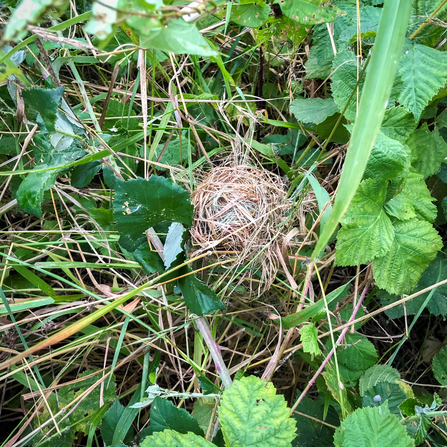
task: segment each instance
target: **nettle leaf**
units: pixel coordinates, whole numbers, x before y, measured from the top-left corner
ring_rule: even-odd
[[[433,97],[446,82],[447,78],[447,53],[439,51],[424,45],[416,44],[413,42],[408,44],[404,48],[404,52],[400,60],[399,73],[403,82],[402,86],[402,90],[399,97],[399,103],[411,111],[418,121],[424,109]]]
[[[312,323],[303,325],[299,331],[304,352],[309,353],[312,355],[317,355],[322,354],[318,342],[318,330]]]
[[[417,283],[423,272],[435,257],[437,253],[442,247],[442,240],[430,223],[417,219],[413,219],[405,222],[395,222],[394,229],[395,236],[390,249],[386,255],[373,259],[373,265],[374,277],[378,286],[379,287],[395,294],[410,293]]]
[[[405,108],[400,106],[398,107],[392,107],[386,110],[381,129],[381,133],[388,137],[398,141],[401,143],[405,143],[410,135],[417,128],[417,124],[412,114],[408,112]]]
[[[275,0],[274,3],[279,4],[283,13],[289,18],[298,22],[303,25],[313,25],[330,22],[334,21],[336,17],[344,13],[331,4],[322,0]]]
[[[290,107],[291,112],[292,112],[300,123],[320,124],[325,121],[328,117],[333,115],[338,112],[337,106],[332,99],[312,98],[298,98],[291,102]]]
[[[437,381],[443,386],[447,386],[447,346],[444,346],[434,357],[432,366],[434,375]]]
[[[115,198],[113,204],[114,214],[117,224],[116,226],[121,235],[126,234],[131,240],[138,241],[145,231],[154,226],[159,224],[177,222],[188,227],[192,225],[193,211],[189,193],[171,180],[163,177],[153,175],[147,180],[141,178],[125,181],[117,181]]]
[[[338,236],[336,250],[336,261],[337,265],[357,265],[366,263],[376,257],[384,256],[390,250],[394,235],[393,225],[383,209],[383,205],[386,197],[387,184],[379,180],[367,179],[361,182],[357,191],[346,214],[342,219],[342,229],[338,232]]]
[[[335,57],[332,66],[333,71],[331,88],[334,100],[340,112],[342,112],[351,94],[357,83],[357,60],[355,55],[352,51],[346,50],[338,53]],[[345,111],[345,117],[352,122],[355,121],[357,109],[357,102],[354,97]],[[361,92],[363,81],[361,81],[359,87]]]
[[[295,420],[289,417],[289,410],[283,396],[277,394],[273,385],[253,376],[248,376],[234,382],[230,388],[224,391],[219,409],[219,416],[226,445],[233,447],[272,447],[287,447],[291,446],[291,442],[295,437]]]
[[[325,422],[334,426],[339,426],[340,422],[337,414],[333,407],[329,406],[326,417],[325,414],[325,408],[324,399],[313,400],[304,396],[298,408],[299,412],[317,419],[314,420],[296,413],[293,416],[296,421],[297,431],[297,435],[295,439],[292,443],[292,447],[333,447],[333,437],[335,430],[327,425],[323,425],[319,421],[324,419]]]
[[[371,154],[366,167],[364,177],[367,178],[375,178],[384,181],[392,179],[398,176],[403,171],[409,168],[410,164],[410,152],[407,146],[394,139],[390,138],[383,133],[379,133],[372,149]]]
[[[347,416],[336,431],[334,437],[334,442],[337,447],[387,447],[391,446],[396,447],[414,447],[414,442],[407,434],[406,429],[395,415],[391,413],[386,404],[379,407],[374,407],[359,408],[353,413]]]
[[[426,178],[427,177],[434,174],[439,171],[441,164],[447,156],[447,144],[436,129],[431,132],[428,127],[427,123],[423,123],[420,128],[413,132],[407,142],[407,143],[411,150],[411,161],[414,168]]]
[[[173,430],[165,430],[162,432],[157,432],[152,435],[147,437],[140,443],[140,447],[215,447],[215,445],[202,437],[193,433],[181,434]]]
[[[232,7],[231,13],[230,20],[237,24],[248,27],[253,28],[257,28],[261,26],[268,20],[271,9],[267,4],[254,3],[239,4]]]
[[[165,242],[163,251],[164,257],[164,265],[167,270],[175,260],[179,254],[183,251],[182,244],[183,239],[184,229],[183,225],[177,222],[175,222],[170,225],[167,236]]]
[[[190,54],[202,56],[217,56],[218,53],[210,47],[206,40],[200,33],[195,25],[187,22],[183,19],[174,19],[169,22],[167,26],[164,25],[151,29],[150,36],[146,38],[141,38],[140,45],[144,48],[161,50],[167,52],[171,52],[175,54]]]
[[[190,311],[195,314],[201,316],[205,314],[208,314],[216,310],[225,310],[225,306],[218,298],[215,292],[193,275],[191,274],[179,279],[178,283],[181,290],[187,306]],[[192,270],[188,267],[182,270],[182,275]]]
[[[372,388],[380,382],[395,383],[400,380],[400,373],[394,368],[388,365],[380,365],[378,364],[373,366],[366,371],[360,379],[359,383],[359,387],[360,395],[364,396],[367,390]]]
[[[399,406],[407,399],[407,397],[403,389],[397,383],[379,382],[371,388],[364,394],[362,403],[364,407],[379,407],[386,401],[387,401],[390,412],[400,417],[400,410]]]
[[[64,91],[64,87],[60,87],[58,88],[52,89],[30,88],[22,91],[22,96],[27,106],[41,115],[46,127],[49,132],[55,132],[55,126],[57,109],[60,104],[62,96]]]
[[[113,31],[117,21],[118,14],[119,0],[110,0],[106,4],[96,1],[93,4],[92,10],[93,16],[85,27],[85,31],[93,35],[100,40],[105,40]]]

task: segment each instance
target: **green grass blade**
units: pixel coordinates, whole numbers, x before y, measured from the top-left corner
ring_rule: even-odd
[[[312,254],[312,259],[316,258],[325,247],[336,228],[341,218],[347,210],[354,196],[362,177],[375,140],[379,132],[385,111],[386,104],[389,99],[403,46],[406,29],[409,19],[412,4],[411,0],[386,0],[379,26],[360,102],[358,115],[354,125],[351,141],[348,150],[333,209]]]

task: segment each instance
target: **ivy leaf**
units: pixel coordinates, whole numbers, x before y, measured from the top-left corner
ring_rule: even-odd
[[[407,397],[404,391],[397,383],[379,382],[366,392],[363,397],[363,407],[379,407],[386,401],[388,401],[388,405],[390,412],[400,417],[400,410],[399,406],[405,401]]]
[[[429,264],[435,257],[437,253],[442,247],[442,240],[430,223],[416,219],[403,222],[396,222],[394,226],[395,237],[389,252],[382,257],[374,258],[373,265],[374,277],[378,286],[379,287],[395,294],[410,293]]]
[[[57,116],[57,109],[60,104],[63,92],[64,92],[64,87],[61,87],[53,89],[30,88],[22,91],[22,96],[27,106],[31,108],[34,111],[40,114],[45,124],[45,126],[50,133],[55,131],[55,124]]]
[[[231,15],[230,20],[237,24],[248,27],[253,28],[257,28],[265,24],[268,19],[271,9],[269,5],[252,2],[254,3],[248,3],[235,5],[231,11]]]
[[[139,240],[144,232],[150,228],[159,224],[177,222],[188,227],[192,225],[193,211],[189,193],[171,180],[163,177],[153,175],[147,180],[141,178],[125,181],[117,181],[115,198],[113,204],[116,227],[121,235],[126,235],[133,241]]]
[[[183,19],[172,19],[166,26],[164,25],[151,29],[150,36],[146,38],[141,37],[140,45],[144,48],[161,50],[167,52],[171,52],[175,54],[190,54],[202,56],[216,56],[219,54],[210,47],[206,40],[198,30],[196,26],[187,22]]]
[[[299,331],[304,352],[309,353],[312,355],[320,355],[321,351],[318,342],[318,330],[312,323],[303,325]]]
[[[164,264],[166,269],[168,269],[177,257],[177,255],[183,251],[182,244],[183,238],[184,228],[179,222],[175,222],[170,225],[167,236],[165,242],[163,251],[164,257]]]
[[[434,356],[432,365],[433,369],[433,373],[437,381],[443,386],[447,386],[447,367],[446,369],[447,361],[447,346],[445,346]]]
[[[360,379],[359,383],[359,387],[360,395],[364,396],[367,390],[372,388],[380,382],[385,382],[393,384],[400,380],[400,373],[394,368],[388,365],[384,365],[376,364],[367,370]]]
[[[233,447],[269,447],[273,445],[277,447],[289,447],[291,442],[295,437],[295,420],[289,417],[289,411],[283,395],[277,395],[273,385],[253,376],[249,376],[233,382],[232,386],[224,391],[219,409],[219,415],[226,445]]]
[[[343,228],[339,231],[336,249],[336,261],[337,265],[357,265],[369,262],[371,259],[385,255],[390,249],[393,239],[394,232],[392,223],[382,207],[385,201],[387,184],[383,182],[371,179],[367,179],[361,182],[346,215],[342,219]]]
[[[157,432],[152,435],[147,437],[141,442],[140,447],[215,447],[215,445],[205,439],[204,438],[193,433],[181,434],[173,430],[165,430],[161,432]]]
[[[411,150],[411,159],[412,165],[418,172],[422,174],[424,178],[434,174],[439,171],[441,164],[447,156],[447,144],[436,129],[431,132],[428,127],[427,123],[423,123],[410,137],[407,142],[407,143]]]
[[[337,447],[349,447],[353,446],[360,447],[414,447],[414,442],[408,435],[405,428],[394,414],[391,414],[386,404],[379,407],[372,407],[360,408],[345,418],[337,429],[334,436],[334,442]]]
[[[274,3],[279,4],[283,13],[289,18],[303,25],[312,25],[330,22],[334,21],[336,17],[342,14],[342,12],[328,2],[323,2],[320,0],[275,0]]]
[[[373,147],[364,174],[365,178],[376,178],[384,181],[392,179],[398,176],[403,171],[409,168],[410,162],[410,152],[407,146],[402,144],[398,141],[389,137],[382,133],[379,133]]]
[[[213,291],[198,279],[197,279],[194,273],[179,279],[178,283],[184,297],[186,305],[191,312],[199,316],[210,313],[216,310],[223,310],[226,308],[218,298],[214,291]],[[188,266],[187,271],[188,272],[192,271]]]
[[[446,82],[447,78],[447,53],[439,51],[424,45],[416,44],[413,42],[404,46],[404,52],[400,60],[399,73],[403,82],[402,86],[402,90],[399,97],[399,103],[411,111],[417,120],[419,120],[423,110],[433,97]]]
[[[392,107],[386,110],[381,129],[381,133],[388,137],[398,141],[401,143],[405,143],[410,135],[416,128],[417,124],[412,114],[407,111],[404,107]]]
[[[328,117],[333,115],[338,112],[337,106],[332,99],[312,98],[298,98],[291,102],[290,107],[291,112],[294,114],[298,121],[303,123],[320,124],[325,121]]]

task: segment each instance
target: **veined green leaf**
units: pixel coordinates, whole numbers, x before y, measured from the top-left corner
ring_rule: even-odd
[[[383,289],[395,294],[410,293],[417,283],[423,272],[435,257],[437,253],[442,247],[442,240],[430,223],[417,219],[413,219],[405,222],[395,222],[394,227],[395,237],[390,249],[383,257],[379,257],[373,260],[374,277],[378,286]]]
[[[359,387],[360,395],[363,396],[369,388],[370,389],[380,382],[395,383],[400,380],[400,373],[394,368],[388,365],[376,364],[368,369],[363,375],[360,379],[359,383]]]
[[[230,19],[235,23],[244,26],[252,28],[257,28],[263,25],[268,19],[271,10],[269,6],[265,4],[252,2],[254,3],[238,4],[232,7]]]
[[[337,352],[337,360],[346,367],[353,370],[365,371],[376,363],[378,359],[378,355],[374,346],[364,335],[355,333],[353,334],[347,334],[346,342],[346,346],[338,347]]]
[[[302,326],[299,331],[302,344],[303,342],[303,351],[312,355],[317,355],[322,354],[318,342],[318,331],[314,324],[310,323]]]
[[[381,127],[381,133],[388,137],[398,141],[401,143],[405,143],[410,135],[416,128],[417,124],[412,114],[407,111],[404,107],[392,107],[387,109]]]
[[[140,445],[140,447],[215,447],[215,445],[205,439],[204,438],[193,433],[181,434],[173,430],[165,430],[162,432],[157,432],[152,435],[145,438]]]
[[[388,407],[391,413],[392,413],[399,417],[402,415],[399,407],[407,398],[407,397],[403,389],[396,383],[380,382],[365,392],[362,403],[364,407],[379,407],[387,400]]]
[[[399,103],[411,111],[418,121],[423,110],[439,89],[445,85],[447,78],[447,53],[422,45],[413,42],[406,45],[400,62],[399,73],[403,81],[402,88],[399,98]]]
[[[275,3],[279,4],[283,13],[289,18],[298,22],[303,25],[312,25],[330,22],[334,21],[336,17],[343,13],[329,2],[325,2],[321,0],[275,0]]]
[[[348,211],[342,220],[343,227],[338,234],[336,257],[336,261],[338,265],[357,265],[366,263],[374,258],[383,256],[390,250],[394,235],[393,225],[383,209],[386,196],[387,186],[386,182],[370,179],[363,181],[360,185]]]
[[[319,124],[326,120],[330,116],[334,115],[338,111],[337,106],[332,99],[312,98],[298,98],[291,102],[290,107],[291,112],[293,113],[299,122],[306,123]]]

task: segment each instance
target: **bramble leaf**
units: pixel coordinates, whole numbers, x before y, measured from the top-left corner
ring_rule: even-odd
[[[398,141],[401,143],[405,143],[410,135],[416,128],[417,124],[412,114],[407,111],[404,107],[391,107],[390,109],[386,110],[381,129],[381,133],[388,137]]]
[[[303,343],[303,348],[304,352],[310,353],[312,355],[318,355],[322,353],[318,344],[318,331],[314,324],[304,324],[299,331],[302,343]]]
[[[402,86],[402,90],[399,97],[399,103],[411,111],[418,121],[424,109],[433,97],[446,82],[447,78],[447,53],[439,51],[424,45],[416,44],[413,42],[404,46],[404,52],[400,60],[399,73],[403,82]]]
[[[367,179],[361,182],[348,211],[341,221],[343,226],[338,234],[336,258],[337,265],[357,265],[366,263],[376,257],[380,257],[386,254],[390,249],[393,239],[394,232],[392,223],[384,211],[383,206],[385,199],[387,183],[377,180]]]
[[[387,447],[391,446],[396,447],[414,447],[414,442],[408,435],[404,426],[400,424],[399,420],[395,415],[391,413],[386,404],[379,407],[374,407],[359,408],[353,413],[349,415],[342,421],[341,425],[336,431],[334,437],[334,442],[337,447]]]
[[[272,383],[268,383],[254,376],[249,376],[233,382],[232,386],[224,391],[219,409],[219,415],[226,444],[232,447],[278,447],[291,447],[291,442],[295,437],[295,420],[289,417],[289,412],[284,397],[276,394],[276,391]]]
[[[140,447],[215,447],[215,445],[205,439],[204,438],[193,433],[181,434],[173,430],[165,430],[161,432],[157,432],[152,435],[147,437],[140,443]]]
[[[363,335],[353,333],[355,334],[348,334],[346,339],[347,347],[337,347],[337,360],[351,370],[366,370],[372,366],[377,362],[378,358],[376,350],[373,344]]]
[[[371,388],[367,390],[363,397],[363,407],[378,407],[387,401],[390,412],[400,417],[400,411],[399,407],[407,398],[407,397],[404,391],[397,383],[379,382]]]
[[[261,26],[268,20],[271,9],[269,5],[256,3],[252,3],[238,4],[234,5],[232,9],[231,14],[230,20],[237,24],[248,27],[253,28],[257,28]]]
[[[410,293],[429,264],[435,257],[437,253],[442,247],[442,240],[430,223],[417,219],[413,219],[408,221],[395,223],[394,228],[395,236],[390,249],[383,257],[378,257],[373,260],[373,264],[374,277],[378,286],[379,287],[395,294]]]
[[[312,98],[298,98],[291,102],[290,107],[291,112],[293,113],[299,122],[306,123],[319,124],[325,121],[328,117],[333,115],[338,112],[337,106],[332,99]]]

